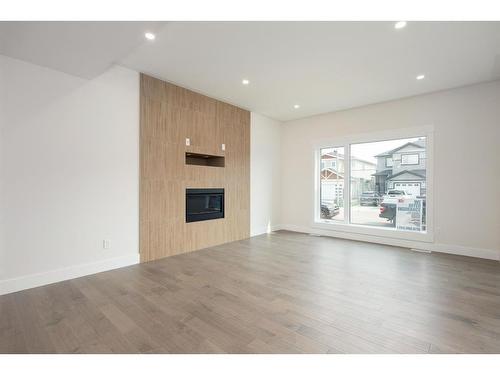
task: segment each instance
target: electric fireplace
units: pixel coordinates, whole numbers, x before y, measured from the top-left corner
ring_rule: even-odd
[[[186,222],[192,222],[224,218],[224,189],[214,189],[186,189]]]

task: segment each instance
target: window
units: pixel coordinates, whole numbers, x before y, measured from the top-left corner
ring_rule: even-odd
[[[401,157],[401,165],[418,165],[419,163],[419,155],[417,154],[402,154]]]
[[[334,159],[330,159],[332,160],[324,160],[324,168],[335,169],[336,167],[336,163]]]
[[[320,186],[320,218],[324,220],[344,221],[344,169],[343,165],[344,161],[344,147],[334,147],[332,148],[325,148],[320,150],[321,159]]]
[[[427,188],[426,151],[427,137],[418,137],[358,143],[347,142],[342,146],[319,149],[322,167],[324,160],[335,160],[335,168],[329,170],[321,169],[319,196],[320,213],[317,219],[324,223],[342,224],[357,228],[361,227],[379,229],[396,233],[409,232],[426,233],[426,214]]]

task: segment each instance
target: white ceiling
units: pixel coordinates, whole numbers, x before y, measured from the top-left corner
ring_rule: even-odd
[[[113,63],[118,63],[279,120],[287,120],[481,82],[500,78],[500,22],[409,22],[405,29],[395,30],[393,22],[221,22],[115,23],[40,23],[32,24],[23,22],[8,25],[0,22],[0,53],[88,78],[97,75]],[[145,29],[156,32],[156,40],[152,42],[143,39]],[[414,78],[420,73],[427,77],[419,82]],[[241,84],[243,77],[250,80],[248,87]],[[293,104],[300,104],[300,109],[294,109]]]
[[[102,73],[113,64],[119,61],[144,42],[144,33],[148,31],[158,32],[166,24],[157,22],[0,22],[0,54],[27,61],[36,64],[88,79],[93,78]]]

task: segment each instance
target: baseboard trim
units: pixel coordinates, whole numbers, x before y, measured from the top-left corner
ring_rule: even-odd
[[[500,251],[492,249],[477,248],[446,244],[433,244],[433,251],[450,254],[466,256],[484,259],[487,259],[500,261]]]
[[[41,273],[34,274],[0,281],[0,295],[7,294],[23,290],[50,284],[93,274],[136,264],[140,261],[138,253],[130,255],[102,260],[97,262],[82,264]]]
[[[270,227],[266,226],[251,230],[251,232],[250,236],[252,237],[260,235],[269,233],[282,229],[281,225],[274,225]]]
[[[282,224],[279,229],[287,230],[295,232],[319,235],[365,242],[369,242],[374,243],[400,247],[411,248],[423,251],[428,251],[444,253],[471,257],[485,259],[500,261],[500,250],[489,249],[468,247],[447,244],[427,243],[422,242],[398,239],[394,239],[381,237],[328,230],[299,226],[291,224]]]

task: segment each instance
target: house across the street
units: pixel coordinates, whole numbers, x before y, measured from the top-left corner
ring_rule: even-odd
[[[328,204],[335,204],[339,206],[343,206],[344,181],[345,165],[344,154],[338,152],[337,149],[330,149],[321,155],[321,192],[322,202]],[[376,167],[376,164],[353,156],[351,159],[351,167],[357,172],[350,177],[357,182],[352,185],[353,189],[353,196],[358,197],[362,192],[366,191],[373,190],[374,180],[372,174]]]
[[[416,141],[408,142],[401,146],[386,152],[376,155],[377,161],[377,170],[375,174],[375,189],[378,193],[383,194],[392,189],[399,190],[404,190],[408,195],[421,196],[426,196],[426,147],[425,138],[421,138]]]

